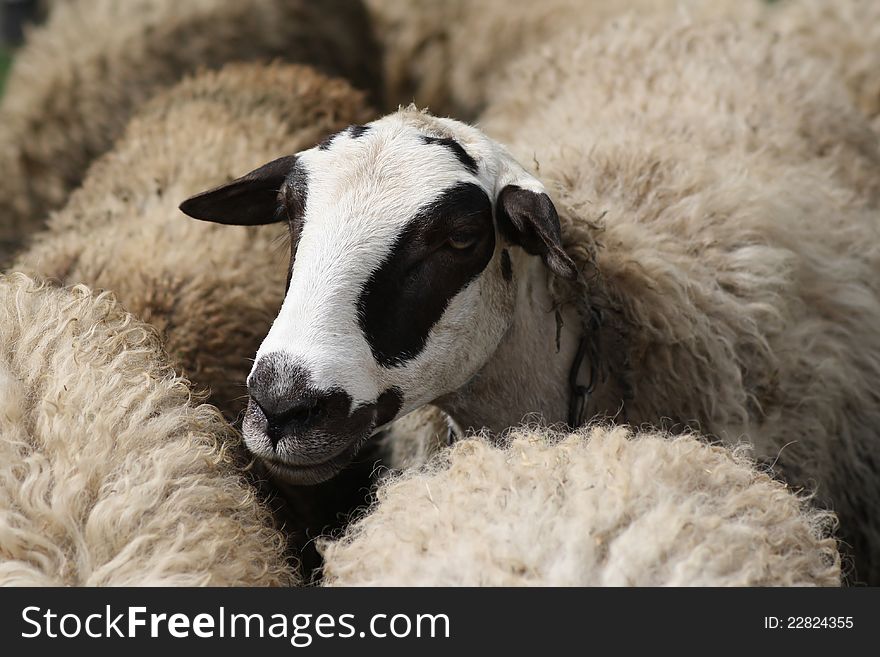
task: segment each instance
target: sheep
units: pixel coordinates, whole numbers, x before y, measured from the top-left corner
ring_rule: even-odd
[[[595,426],[565,435],[533,427],[513,430],[504,449],[481,437],[462,439],[425,466],[385,481],[378,490],[376,505],[337,539],[323,538],[325,586],[836,586],[841,584],[841,561],[834,539],[828,535],[834,524],[833,514],[819,511],[756,467],[741,448],[732,450],[685,435],[673,437],[651,432],[637,433],[622,427]]]
[[[575,255],[582,270],[595,273],[593,307],[606,308],[612,342],[618,333],[629,346],[612,370],[632,372],[617,384],[628,390],[599,410],[613,415],[625,396],[624,414],[631,422],[657,422],[661,418],[733,441],[742,434],[754,442],[760,458],[774,462],[793,484],[818,489],[820,501],[839,512],[844,540],[852,544],[858,577],[876,583],[880,577],[880,528],[871,508],[880,495],[876,474],[880,458],[877,382],[880,375],[880,343],[873,329],[878,320],[877,182],[880,178],[877,138],[832,78],[835,73],[767,33],[726,25],[669,28],[665,20],[649,27],[630,20],[610,27],[591,44],[578,48],[576,33],[558,41],[557,57],[544,53],[517,63],[517,80],[537,96],[566,88],[544,112],[520,102],[499,83],[494,107],[481,117],[485,130],[511,147],[521,160],[537,162],[542,180],[557,193],[566,251]],[[552,82],[546,81],[548,64],[563,72]],[[582,116],[601,117],[594,126],[580,127]],[[631,105],[651,102],[634,117]],[[579,125],[575,139],[562,130]],[[676,89],[661,97],[651,89]],[[566,133],[566,149],[556,147]],[[560,299],[575,292],[559,290]],[[839,139],[846,130],[854,139]]]
[[[763,0],[714,0],[710,3],[693,0],[551,0],[539,3],[522,0],[365,0],[381,46],[386,102],[392,107],[413,102],[439,115],[450,114],[467,121],[477,116],[491,97],[487,92],[488,86],[509,60],[535,47],[553,40],[558,33],[575,24],[588,33],[596,31],[609,21],[628,11],[651,13],[685,12],[692,15],[734,15],[744,20],[759,20],[766,12]]]
[[[457,427],[501,433],[531,413],[548,425],[605,417],[679,432],[690,429],[731,444],[748,438],[760,460],[774,464],[792,486],[816,490],[817,502],[834,508],[856,563],[856,578],[880,582],[880,525],[873,509],[880,497],[880,333],[880,225],[869,195],[878,157],[870,128],[826,69],[791,45],[745,25],[664,17],[618,19],[588,39],[576,29],[511,64],[512,77],[493,91],[480,128],[406,108],[184,201],[182,210],[197,219],[233,224],[287,220],[294,245],[289,289],[247,379],[250,400],[243,421],[245,444],[279,479],[301,484],[330,480],[387,424],[428,403],[436,405]],[[824,130],[850,133],[852,141],[820,148]]]
[[[525,0],[485,0],[479,3],[466,0],[365,0],[383,50],[384,93],[389,106],[414,102],[439,114],[451,114],[466,120],[475,118],[493,96],[489,90],[512,58],[552,40],[572,25],[577,25],[586,39],[609,22],[633,11],[643,15],[681,13],[697,18],[723,17],[756,27],[785,40],[795,40],[809,55],[830,61],[859,106],[872,120],[876,131],[880,132],[880,42],[880,4],[869,0],[788,0],[771,4],[763,0],[719,0],[709,3],[690,0],[595,0],[589,3],[567,0],[536,3]]]
[[[852,107],[832,68],[806,56],[793,43],[745,26],[630,21],[611,26],[591,43],[580,46],[577,33],[559,39],[555,58],[547,51],[516,63],[518,83],[537,95],[564,90],[540,110],[522,103],[500,85],[493,90],[495,103],[482,117],[484,130],[506,143],[521,160],[536,162],[542,179],[559,199],[564,248],[593,279],[590,306],[604,310],[609,332],[602,338],[616,350],[622,340],[628,347],[606,363],[626,392],[598,405],[600,413],[617,413],[634,423],[668,421],[732,441],[743,435],[795,485],[818,489],[818,499],[840,515],[842,536],[856,558],[856,578],[880,582],[880,527],[872,508],[878,499],[880,341],[873,328],[880,319],[880,251],[877,246],[878,143],[865,119]],[[851,140],[840,140],[842,115],[853,128]],[[556,65],[559,76],[548,83],[546,66]],[[562,285],[557,300],[576,293]],[[597,123],[583,126],[582,116],[592,116]]]
[[[577,26],[580,41],[591,39],[604,25],[625,19],[634,13],[662,19],[679,14],[697,20],[719,17],[739,23],[748,31],[762,31],[765,42],[780,38],[795,42],[804,61],[796,64],[797,74],[791,79],[775,77],[780,88],[775,95],[813,106],[800,115],[811,138],[809,146],[813,152],[829,154],[867,203],[880,204],[880,182],[877,177],[877,133],[861,120],[852,118],[855,111],[846,97],[848,90],[871,117],[880,112],[879,81],[872,79],[874,55],[880,51],[880,34],[871,29],[853,29],[855,25],[871,26],[880,22],[880,4],[856,0],[828,3],[818,0],[782,3],[782,7],[768,7],[765,1],[720,0],[710,3],[693,0],[641,0],[581,2],[569,0],[536,3],[525,0],[450,1],[366,0],[384,51],[385,94],[394,106],[411,102],[431,108],[436,114],[450,114],[465,120],[474,118],[507,86],[520,90],[517,57],[531,58],[531,51],[546,47],[551,54],[561,52],[554,43],[571,25]],[[814,74],[826,78],[833,73],[848,83],[811,86],[810,65]],[[550,57],[545,59],[548,87],[554,87],[555,66]],[[796,149],[784,144],[780,149],[794,159],[798,154]],[[518,102],[530,106],[533,95],[517,97]],[[768,62],[768,67],[781,68],[778,63]],[[829,57],[837,71],[827,67]],[[845,36],[858,31],[859,37]]]
[[[316,65],[327,73],[346,76],[362,89],[375,93],[378,86],[378,52],[368,30],[361,29],[367,17],[360,0],[333,0],[316,4],[303,0],[134,0],[71,0],[53,4],[47,23],[31,32],[25,46],[17,53],[0,108],[0,212],[0,265],[5,265],[23,240],[42,225],[47,211],[61,206],[69,193],[80,184],[89,162],[110,148],[136,110],[160,90],[171,86],[186,74],[204,68],[215,69],[230,61],[279,59]]]
[[[174,373],[166,361],[155,331],[129,314],[107,292],[94,295],[83,285],[62,289],[36,282],[22,274],[0,275],[0,549],[0,585],[57,586],[193,586],[290,585],[296,583],[293,565],[285,557],[283,536],[272,527],[268,510],[260,504],[232,456],[238,437],[214,407],[196,403],[186,381]]]

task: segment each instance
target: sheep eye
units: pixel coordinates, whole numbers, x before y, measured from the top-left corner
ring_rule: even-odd
[[[465,250],[469,249],[475,245],[478,238],[472,235],[458,234],[452,234],[447,240],[447,246],[456,250]]]

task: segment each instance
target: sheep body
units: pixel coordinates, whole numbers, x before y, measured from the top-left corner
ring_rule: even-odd
[[[386,100],[392,107],[413,102],[441,115],[448,114],[464,120],[474,119],[492,98],[487,88],[512,59],[546,43],[552,43],[558,34],[576,24],[587,36],[620,15],[630,11],[645,14],[679,12],[695,15],[732,15],[757,20],[765,11],[759,0],[715,0],[710,3],[693,0],[549,0],[539,3],[521,0],[365,0],[381,46]]]
[[[840,561],[834,541],[826,535],[834,517],[816,510],[754,466],[741,451],[708,445],[692,436],[671,437],[653,433],[632,434],[627,428],[596,427],[568,435],[527,428],[514,430],[505,449],[478,438],[463,439],[426,466],[386,481],[378,490],[376,506],[336,541],[324,541],[325,584],[347,586],[503,586],[548,585],[707,586],[840,585]]]
[[[188,384],[168,367],[154,330],[131,317],[107,292],[94,297],[84,285],[62,290],[39,284],[20,273],[0,277],[0,473],[0,583],[6,585],[64,586],[69,585],[286,585],[294,582],[293,568],[285,559],[283,537],[271,527],[270,518],[230,455],[238,438],[214,407],[194,403]]]
[[[361,29],[367,16],[359,0],[334,0],[318,3],[296,0],[193,0],[183,3],[172,0],[71,0],[53,4],[47,23],[29,33],[26,45],[17,53],[0,110],[0,217],[0,262],[31,232],[41,226],[47,211],[59,207],[79,182],[92,159],[108,150],[139,106],[159,91],[198,69],[215,69],[230,61],[278,59],[317,65],[326,72],[347,76],[363,89],[376,89],[378,53],[367,30]]]
[[[606,25],[627,15],[652,16],[684,15],[699,19],[728,19],[749,27],[756,27],[768,38],[795,42],[805,54],[831,64],[842,84],[880,133],[880,27],[880,4],[871,0],[788,0],[770,5],[762,0],[716,0],[710,3],[691,0],[596,0],[586,3],[575,0],[554,0],[538,3],[521,0],[444,0],[365,0],[383,49],[382,56],[386,99],[392,107],[413,102],[441,115],[446,114],[473,120],[494,98],[494,88],[511,61],[544,45],[551,47],[559,35],[575,26],[586,40]]]
[[[670,148],[693,139],[705,149],[738,158],[741,152],[760,162],[793,165],[807,161],[824,166],[824,173],[852,192],[852,203],[875,207],[880,201],[880,140],[840,79],[840,72],[823,57],[813,57],[805,48],[805,39],[782,40],[759,21],[699,19],[660,13],[643,17],[625,13],[595,33],[576,28],[560,32],[552,42],[532,49],[495,74],[486,91],[492,101],[479,120],[494,137],[514,143],[538,130],[544,115],[565,113],[565,123],[548,131],[558,135],[576,120],[573,110],[579,102],[604,130],[619,132],[635,124],[640,132],[673,141]],[[594,134],[573,137],[570,152],[593,143]],[[545,99],[546,112],[537,111],[529,96],[521,94],[524,88]],[[521,153],[527,163],[532,161],[533,152]],[[592,60],[604,62],[601,68],[592,65]]]
[[[775,463],[792,484],[818,490],[819,499],[840,514],[842,536],[854,546],[858,577],[877,582],[879,575],[880,526],[873,509],[880,500],[880,393],[880,233],[875,202],[880,172],[876,137],[828,70],[795,47],[749,26],[666,18],[620,19],[588,39],[575,30],[514,63],[509,81],[498,83],[480,126],[504,143],[550,187],[559,211],[565,245],[585,277],[587,305],[604,314],[602,366],[608,377],[596,390],[590,411],[633,422],[688,427],[733,443],[745,436],[755,444],[758,458]],[[555,280],[550,285],[561,304],[586,293]]]

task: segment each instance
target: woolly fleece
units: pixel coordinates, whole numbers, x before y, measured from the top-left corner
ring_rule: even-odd
[[[575,25],[587,35],[629,10],[641,15],[679,13],[713,16],[730,14],[751,18],[763,15],[763,3],[756,0],[591,0],[545,0],[541,2],[528,0],[365,0],[382,50],[382,66],[387,104],[391,108],[413,102],[438,114],[468,120],[475,118],[492,98],[487,86],[516,58],[553,41],[559,33]]]
[[[676,17],[621,18],[590,38],[575,29],[514,64],[509,84],[495,87],[492,104],[480,121],[485,132],[504,143],[547,184],[559,211],[565,247],[582,271],[583,280],[573,288],[557,280],[551,284],[559,303],[584,302],[603,313],[599,370],[606,376],[593,395],[592,413],[640,426],[647,424],[680,430],[688,427],[733,444],[745,438],[754,444],[758,459],[775,463],[791,485],[811,490],[840,517],[841,535],[856,556],[857,581],[880,582],[880,478],[880,223],[873,199],[880,181],[880,151],[866,118],[854,106],[831,68],[807,56],[796,46],[757,29],[727,21],[700,22]],[[536,105],[531,97],[553,99]]]
[[[286,585],[294,583],[293,569],[284,556],[284,538],[272,528],[268,511],[261,506],[230,455],[239,439],[213,406],[196,405],[187,383],[168,367],[154,330],[129,314],[105,292],[94,297],[84,285],[62,290],[41,285],[19,273],[0,277],[0,577],[0,585],[66,586],[71,585],[97,586]]]
[[[336,541],[324,541],[325,584],[333,586],[759,586],[840,585],[840,561],[834,540],[826,535],[834,516],[815,510],[776,481],[757,470],[741,451],[712,446],[686,435],[673,438],[654,433],[633,434],[625,428],[594,427],[568,436],[535,429],[515,429],[505,449],[475,437],[460,441],[427,466],[389,480],[380,487],[376,506]]]
[[[315,65],[327,73],[346,76],[361,88],[374,92],[378,87],[379,53],[368,30],[363,28],[368,16],[360,0],[187,0],[67,0],[53,3],[46,24],[32,30],[14,61],[0,109],[0,267],[23,240],[43,224],[47,211],[59,207],[81,181],[90,161],[108,150],[141,104],[188,74],[205,69],[216,69],[231,61],[282,61]]]

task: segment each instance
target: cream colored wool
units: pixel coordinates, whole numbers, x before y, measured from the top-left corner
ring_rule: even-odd
[[[808,58],[832,64],[834,75],[843,83],[836,91],[823,84],[821,89],[832,94],[848,91],[880,133],[880,4],[874,0],[790,0],[769,4],[764,0],[555,0],[544,2],[517,0],[366,0],[383,52],[386,99],[391,107],[414,102],[439,115],[449,114],[461,119],[472,119],[510,83],[518,94],[516,59],[545,44],[555,53],[560,35],[575,26],[584,42],[608,23],[631,12],[641,16],[685,15],[697,19],[730,19],[747,26],[758,27],[766,39],[780,39],[794,43]],[[857,160],[865,158],[865,147],[874,137],[846,130],[849,110],[829,127],[818,148],[833,148],[840,142],[849,144]],[[809,60],[800,70],[792,69],[796,79],[788,88],[799,86],[810,96]],[[525,101],[543,100],[539,94],[523,94]],[[802,96],[791,95],[786,102],[797,103]],[[827,124],[829,116],[821,116],[816,123]],[[555,74],[551,65],[546,72],[551,80]],[[501,76],[510,67],[509,76]]]
[[[382,448],[387,465],[393,469],[400,470],[421,466],[429,461],[431,457],[446,446],[450,440],[450,428],[447,417],[438,407],[426,405],[415,410],[392,423],[381,435]]]
[[[853,203],[880,204],[880,139],[853,103],[836,69],[823,59],[811,57],[802,47],[803,40],[781,39],[767,28],[736,20],[696,20],[664,14],[645,17],[623,15],[595,35],[576,28],[559,34],[553,41],[516,60],[489,85],[488,94],[494,100],[479,121],[498,139],[535,142],[532,125],[548,134],[558,134],[580,116],[595,118],[590,132],[569,137],[570,151],[593,143],[593,134],[601,131],[604,142],[638,124],[638,135],[671,141],[668,159],[675,159],[674,147],[694,141],[701,149],[731,158],[743,151],[766,166],[773,162],[793,164],[811,160],[824,166],[824,173],[854,192]],[[538,127],[546,115],[567,112],[560,129]],[[537,148],[520,153],[528,164]],[[532,98],[545,98],[545,102],[535,104]]]
[[[213,406],[195,404],[187,382],[169,368],[155,331],[128,314],[107,292],[94,297],[84,285],[62,290],[41,285],[19,273],[0,277],[0,573],[0,585],[70,586],[193,585],[287,585],[294,582],[293,567],[285,561],[283,537],[271,527],[270,518],[230,455],[239,439]]]
[[[386,101],[391,108],[413,102],[439,115],[447,114],[466,120],[474,118],[492,98],[486,87],[514,58],[544,43],[552,42],[560,32],[575,25],[589,34],[625,11],[635,11],[641,14],[678,12],[707,16],[733,14],[750,19],[763,14],[763,0],[580,0],[391,0],[365,0],[381,44]]]
[[[633,434],[626,428],[593,427],[565,436],[542,430],[518,429],[511,433],[509,446],[502,449],[476,437],[460,441],[426,467],[389,480],[379,488],[377,505],[339,540],[323,542],[325,584],[336,586],[763,586],[840,585],[840,560],[834,540],[827,535],[834,516],[815,510],[783,485],[757,470],[741,451],[708,445],[689,435],[674,438],[654,433]]]
[[[29,33],[26,44],[16,55],[0,108],[0,261],[0,265],[23,238],[41,226],[47,210],[59,207],[82,179],[89,163],[112,145],[140,104],[195,70],[217,68],[230,61],[279,59],[316,65],[326,72],[346,76],[362,89],[377,89],[378,52],[365,25],[368,19],[360,0],[190,0],[70,0],[53,4],[47,23]]]
[[[871,120],[876,130],[880,133],[880,2],[873,0],[785,0],[770,6],[766,16],[767,26],[785,39],[795,39],[808,51],[830,63],[852,94],[858,106]]]
[[[306,66],[238,64],[191,78],[150,102],[135,118],[113,150],[94,164],[81,188],[72,195],[66,207],[50,217],[49,226],[18,259],[13,268],[60,280],[64,284],[80,283],[112,291],[128,310],[160,330],[172,361],[198,388],[210,390],[211,400],[232,420],[246,403],[245,379],[256,351],[282,301],[289,257],[286,226],[234,227],[197,221],[183,215],[177,207],[182,198],[232,179],[269,160],[312,146],[327,134],[372,117],[361,94],[342,81],[324,77]]]
[[[776,39],[765,32],[725,22],[706,24],[676,18],[619,20],[589,38],[574,30],[516,62],[508,84],[499,83],[492,92],[493,103],[480,122],[488,134],[502,142],[547,185],[560,213],[565,245],[583,272],[588,304],[603,311],[601,369],[608,373],[595,392],[590,412],[610,415],[637,425],[659,423],[677,429],[689,426],[727,441],[751,440],[760,459],[775,463],[793,485],[817,489],[819,499],[839,512],[842,537],[853,546],[858,580],[880,582],[880,435],[880,217],[869,201],[880,177],[876,139],[859,141],[870,132],[866,119],[852,107],[830,68],[803,56],[795,44]],[[559,301],[584,300],[583,290],[553,283]]]

